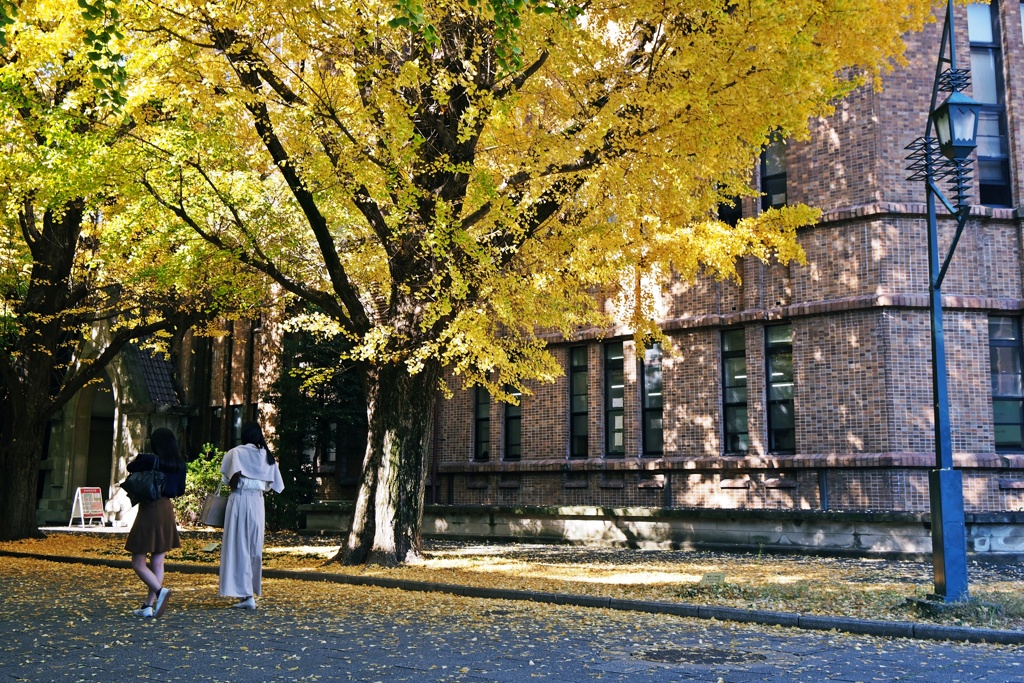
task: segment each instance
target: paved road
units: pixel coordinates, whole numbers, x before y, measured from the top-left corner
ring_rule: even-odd
[[[534,682],[582,683],[591,681],[748,683],[753,681],[862,682],[887,681],[1024,683],[1024,647],[937,643],[700,621],[668,616],[460,597],[440,594],[284,580],[268,580],[257,612],[230,610],[216,594],[216,576],[170,574],[166,584],[173,589],[169,610],[161,620],[141,620],[130,615],[141,595],[140,586],[129,570],[65,565],[4,556],[0,560],[0,680],[47,681],[231,681]]]

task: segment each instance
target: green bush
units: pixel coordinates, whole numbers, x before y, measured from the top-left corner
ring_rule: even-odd
[[[221,478],[220,468],[224,453],[211,444],[206,443],[200,453],[187,464],[187,472],[185,493],[173,500],[177,521],[183,526],[200,526],[199,519],[206,496],[215,490]]]

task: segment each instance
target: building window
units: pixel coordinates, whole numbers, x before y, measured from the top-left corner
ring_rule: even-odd
[[[606,457],[621,457],[625,455],[624,404],[624,382],[623,345],[621,341],[604,345],[605,414],[606,448]]]
[[[224,436],[222,432],[224,419],[224,411],[223,407],[213,407],[210,413],[210,441],[219,447],[224,445],[223,440]]]
[[[1011,206],[1008,144],[1001,51],[999,40],[997,4],[975,3],[968,5],[968,29],[971,52],[971,80],[974,99],[984,105],[979,113],[977,148],[980,201],[983,205],[998,206]]]
[[[475,389],[474,423],[474,447],[473,458],[477,461],[489,461],[490,403],[490,394],[484,387],[478,386]]]
[[[588,438],[589,429],[588,400],[588,347],[570,347],[569,352],[570,451],[568,455],[572,458],[588,458],[589,443]]]
[[[645,455],[659,455],[663,453],[663,437],[662,352],[660,344],[655,343],[645,351],[642,363],[641,374],[643,382],[642,389],[643,398],[642,413],[643,435],[643,451]]]
[[[329,422],[327,426],[326,442],[324,450],[324,459],[326,463],[335,464],[337,460],[337,442],[336,438],[338,427],[337,422]]]
[[[726,198],[726,200],[719,204],[717,211],[718,220],[728,225],[735,227],[742,217],[742,202],[740,196]]]
[[[313,431],[306,431],[303,436],[302,442],[303,446],[302,455],[302,462],[305,464],[312,464],[315,462],[317,450],[317,444],[316,433]]]
[[[775,134],[762,154],[761,159],[761,178],[762,210],[785,206],[787,202],[787,170],[785,152],[785,140]]]
[[[766,327],[767,382],[768,386],[768,425],[769,451],[775,453],[795,453],[795,430],[793,392],[792,328],[789,324]]]
[[[243,420],[243,407],[239,405],[233,405],[230,407],[231,413],[231,446],[234,447],[241,444],[241,435]]]
[[[505,390],[518,401],[516,405],[506,403],[504,409],[505,422],[504,427],[504,460],[516,461],[521,459],[522,411],[522,393],[518,390],[510,387]]]
[[[1022,350],[1019,318],[995,316],[989,319],[989,339],[995,444],[997,450],[1024,450],[1024,388],[1022,384]]]
[[[724,418],[724,449],[727,454],[748,453],[749,443],[747,397],[747,376],[745,352],[745,331],[741,329],[722,331],[723,412]]]

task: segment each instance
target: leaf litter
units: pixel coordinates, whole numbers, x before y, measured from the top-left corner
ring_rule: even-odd
[[[640,600],[659,601],[871,619],[926,622],[1005,629],[1024,630],[1024,566],[973,561],[968,569],[972,601],[964,605],[936,611],[919,607],[933,590],[931,562],[859,558],[636,549],[530,544],[497,544],[425,540],[422,563],[395,568],[368,566],[348,567],[329,561],[340,548],[340,536],[267,533],[263,563],[265,568],[340,574],[446,584]],[[122,534],[72,531],[48,531],[48,537],[0,543],[0,550],[75,558],[129,559]],[[167,554],[167,562],[216,566],[219,562],[219,532],[182,531],[182,547]]]

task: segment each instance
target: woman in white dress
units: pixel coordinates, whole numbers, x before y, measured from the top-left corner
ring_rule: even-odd
[[[270,489],[280,494],[284,487],[279,467],[267,446],[260,426],[253,421],[242,425],[241,436],[242,444],[225,453],[221,468],[223,480],[230,485],[232,491],[227,501],[220,562],[220,596],[242,599],[233,608],[256,609],[255,597],[261,596],[262,561],[265,527],[264,493]]]

